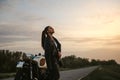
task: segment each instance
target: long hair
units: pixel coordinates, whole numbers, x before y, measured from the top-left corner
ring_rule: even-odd
[[[44,50],[45,48],[45,40],[48,34],[47,35],[47,31],[50,26],[46,26],[44,30],[42,32],[41,41],[41,45]]]

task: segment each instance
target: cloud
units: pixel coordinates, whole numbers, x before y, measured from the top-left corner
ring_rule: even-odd
[[[1,40],[0,38],[0,44],[9,43],[15,42],[18,41],[26,41],[32,39],[30,37],[24,36],[15,36],[11,35],[5,36],[0,35]]]
[[[33,6],[29,6],[29,4],[23,1],[15,0],[11,1],[7,0],[2,0],[4,1],[0,2],[0,12],[2,12],[2,14],[0,16],[1,17],[0,20],[0,47],[3,48],[1,47],[6,47],[11,46],[11,48],[14,44],[14,43],[19,45],[21,42],[28,41],[28,42],[33,41],[37,42],[38,41],[40,42],[41,31],[43,28],[43,24],[44,26],[47,21],[47,24],[50,20],[46,18],[40,16],[40,13],[38,16],[37,13],[33,11],[35,10],[28,10],[28,9]],[[15,47],[18,48],[19,48],[19,46]],[[24,8],[20,8],[22,7],[24,6]],[[24,4],[21,4],[22,3]]]
[[[82,47],[90,49],[93,48],[91,49],[98,48],[117,48],[117,50],[120,46],[120,35],[116,35],[118,36],[112,36],[106,37],[108,36],[102,37],[83,37],[79,38],[75,37],[67,37],[61,38],[62,43],[63,42],[68,42],[66,43],[70,42],[68,43],[73,44],[79,47],[84,48]]]
[[[0,44],[0,49],[6,49],[16,51],[20,51],[28,53],[37,53],[42,52],[42,47],[41,49],[40,42],[38,41],[34,41],[28,40],[26,41],[19,41],[8,43],[6,43],[2,44],[4,45]]]
[[[1,37],[0,42],[1,46],[0,44],[1,48],[2,46],[6,46],[8,43],[9,45],[14,42],[18,42],[18,43],[22,41],[40,41],[40,34],[41,36],[40,28],[38,29],[32,27],[27,25],[14,23],[15,24],[11,23],[7,23],[3,24],[0,24],[0,39]]]
[[[0,0],[0,11],[1,9],[0,13],[2,10],[3,12],[6,11],[4,12],[8,11],[6,12],[13,11],[19,3],[19,0],[11,0],[13,1],[7,0]]]
[[[16,24],[7,23],[5,24],[0,24],[0,35],[27,35],[31,30],[30,31],[29,27],[26,26],[21,24],[18,24],[14,23]]]
[[[77,55],[90,58],[90,59],[94,59],[107,60],[113,59],[117,61],[119,64],[120,62],[120,58],[119,60],[120,55],[119,51],[120,53],[120,49],[112,48],[111,49],[107,48],[98,48],[100,49],[96,49],[80,52],[82,53],[77,54]]]
[[[120,35],[116,35],[118,36],[114,36],[113,38],[107,40],[105,44],[106,45],[111,46],[109,45],[113,46],[120,47]]]
[[[93,42],[102,41],[106,39],[94,37],[84,37],[78,38],[80,37],[76,38],[78,37],[65,37],[61,39],[64,41],[72,41],[78,43],[84,43]]]
[[[110,11],[106,12],[105,11],[101,12],[94,12],[93,14],[89,14],[86,16],[84,16],[83,22],[86,22],[87,20],[87,24],[100,24],[98,25],[103,24],[107,24],[112,23],[119,19],[120,19],[120,11],[118,10],[114,11]]]
[[[73,54],[80,57],[83,57],[91,59],[95,59],[106,60],[113,59],[117,61],[119,64],[120,62],[120,58],[119,60],[120,54],[120,35],[116,35],[118,36],[112,36],[106,37],[108,36],[102,37],[91,37],[75,38],[70,37],[68,38],[63,38],[60,40],[64,43],[62,43],[63,49],[63,55],[65,56],[69,55],[73,55]]]

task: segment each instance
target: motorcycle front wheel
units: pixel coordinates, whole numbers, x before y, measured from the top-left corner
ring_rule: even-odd
[[[15,74],[15,79],[13,80],[30,80],[29,74],[25,73],[24,72],[22,69],[18,69],[16,75]]]

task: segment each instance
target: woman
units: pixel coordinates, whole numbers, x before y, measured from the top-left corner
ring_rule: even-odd
[[[49,73],[49,80],[58,80],[60,76],[57,64],[58,64],[59,60],[61,56],[61,45],[58,40],[54,37],[53,36],[54,30],[51,26],[47,26],[47,28],[46,26],[42,33],[42,37],[41,40],[42,38],[41,43],[43,48],[45,52],[45,56],[48,69]]]

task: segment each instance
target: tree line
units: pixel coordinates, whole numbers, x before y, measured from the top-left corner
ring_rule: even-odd
[[[90,66],[101,65],[117,65],[117,62],[115,60],[111,60],[105,61],[106,60],[100,61],[102,60],[98,60],[92,59],[90,62],[88,58],[83,58],[77,57],[74,55],[69,55],[71,56],[66,56],[61,59],[61,60],[63,64],[63,66],[61,67],[66,68],[77,68]],[[4,50],[0,50],[0,73],[13,72],[17,71],[16,70],[16,65],[19,60],[20,60],[21,56],[21,54],[26,54],[23,52],[17,51],[13,52],[15,51]]]
[[[91,66],[102,65],[118,65],[118,63],[114,60],[113,59],[109,60],[101,60],[97,59],[96,61],[96,59],[92,59],[91,61],[87,58],[83,58],[77,57],[74,55],[69,55],[71,56],[66,56],[62,58],[63,67],[66,68],[78,68]]]
[[[23,52],[15,51],[17,52],[6,50],[0,50],[0,73],[9,72],[15,72],[16,70],[16,64],[19,60],[22,53]]]

